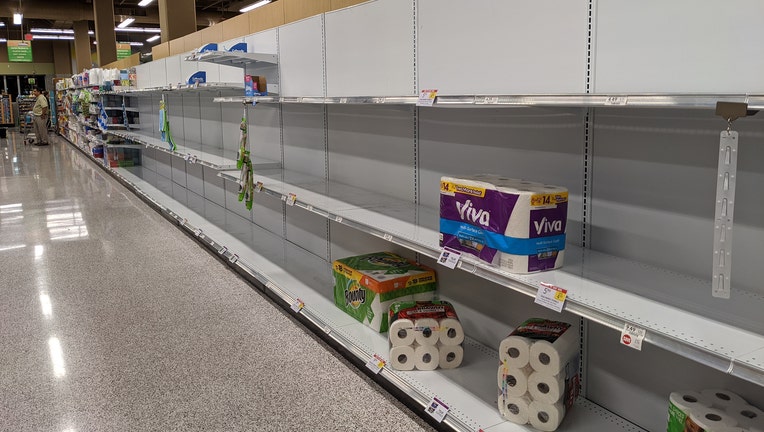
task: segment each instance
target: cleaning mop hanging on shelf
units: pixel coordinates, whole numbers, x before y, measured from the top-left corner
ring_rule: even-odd
[[[169,147],[171,151],[176,151],[177,147],[173,139],[171,134],[170,127],[169,118],[166,105],[165,95],[162,95],[160,102],[159,117],[159,121],[161,136],[161,141],[169,143]]]
[[[248,210],[252,209],[254,194],[254,188],[252,164],[250,157],[250,152],[247,147],[248,135],[247,109],[245,105],[243,113],[242,120],[240,124],[240,132],[239,147],[237,161],[237,168],[241,169],[239,181],[239,190],[238,201],[244,201]]]

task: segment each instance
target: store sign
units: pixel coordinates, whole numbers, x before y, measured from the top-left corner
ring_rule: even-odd
[[[32,41],[16,40],[8,40],[7,45],[9,62],[33,62],[32,49]]]
[[[117,59],[119,60],[128,57],[132,55],[132,49],[130,45],[128,44],[117,44]]]

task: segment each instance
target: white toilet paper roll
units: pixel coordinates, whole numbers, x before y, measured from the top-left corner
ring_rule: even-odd
[[[452,369],[461,365],[464,355],[463,347],[459,345],[443,345],[439,347],[439,367],[442,369]]]
[[[444,345],[460,345],[464,340],[464,332],[459,320],[451,318],[446,318],[441,320],[439,324],[440,330],[440,342]]]
[[[730,415],[723,411],[712,408],[696,408],[691,411],[689,421],[693,423],[697,427],[710,432],[729,427],[737,426],[737,421]]]
[[[711,432],[750,432],[750,430],[746,428],[740,427],[725,427],[720,429],[716,429]]]
[[[701,391],[701,394],[705,396],[711,400],[713,408],[717,408],[722,410],[726,410],[729,407],[746,404],[748,403],[741,397],[735,393],[724,389],[706,389]]]
[[[397,347],[393,347],[390,351],[390,362],[392,367],[397,370],[408,371],[414,369],[416,363],[415,350],[413,346],[399,346]]]
[[[519,369],[517,368],[506,368],[503,364],[498,367],[498,375],[497,377],[499,388],[509,396],[516,397],[522,396],[524,394],[528,391],[528,378],[533,372],[532,368],[529,365]]]
[[[435,345],[421,345],[416,347],[414,355],[415,357],[415,368],[419,370],[429,371],[434,370],[440,365],[439,350]]]
[[[565,409],[562,403],[550,404],[543,403],[535,400],[531,402],[529,409],[529,420],[531,425],[540,431],[549,432],[555,431],[559,426],[563,419],[565,414]]]
[[[499,352],[501,361],[511,367],[519,369],[528,365],[530,356],[530,348],[533,343],[533,340],[524,337],[516,336],[509,336],[501,341]]]
[[[764,412],[758,408],[747,404],[737,404],[726,408],[726,412],[735,418],[740,426],[749,427],[760,425],[764,425]]]
[[[530,346],[530,363],[534,370],[540,372],[550,375],[555,375],[559,374],[569,361],[578,353],[579,345],[579,338],[578,334],[572,326],[561,334],[553,343],[546,340],[538,340]]]
[[[530,416],[530,405],[532,402],[531,398],[527,393],[518,397],[507,397],[504,401],[504,412],[503,417],[509,421],[518,424],[524,424],[528,423]]]
[[[402,346],[414,344],[416,333],[414,330],[414,322],[407,319],[396,319],[390,327],[388,335],[389,341],[392,346]]]
[[[414,322],[415,326],[416,334],[415,338],[417,343],[421,345],[429,345],[433,346],[438,342],[440,334],[438,321],[430,318],[426,318],[422,319],[419,319]]]
[[[712,404],[711,399],[694,391],[681,391],[679,392],[672,392],[670,395],[670,403],[684,412],[688,413],[697,408],[710,408]]]
[[[533,399],[548,404],[553,404],[560,401],[564,395],[565,391],[565,380],[563,376],[559,375],[550,375],[539,372],[532,372],[528,378],[528,391]]]

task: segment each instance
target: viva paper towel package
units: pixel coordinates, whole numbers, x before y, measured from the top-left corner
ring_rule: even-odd
[[[464,355],[462,344],[464,340],[464,332],[453,305],[446,301],[419,301],[415,302],[395,302],[390,306],[389,315],[390,328],[388,336],[390,347],[390,365],[397,370],[416,370],[452,369],[461,365]]]
[[[568,201],[567,188],[485,174],[466,177],[442,177],[440,199],[440,246],[471,254],[486,262],[494,264],[513,273],[529,273],[559,268],[563,264]]]
[[[391,304],[398,301],[432,300],[436,287],[436,278],[433,270],[390,252],[380,252],[345,258],[334,261],[333,268],[335,305],[359,321],[380,332],[386,332],[388,328],[388,311]]]
[[[538,318],[533,318],[525,321],[500,343],[500,362],[497,377],[499,391],[498,400],[498,407],[502,417],[509,421],[520,424],[529,424],[540,431],[553,431],[558,428],[566,413],[572,406],[579,393],[580,382],[579,365],[579,337],[570,324]]]

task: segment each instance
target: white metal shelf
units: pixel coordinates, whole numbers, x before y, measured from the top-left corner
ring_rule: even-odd
[[[213,92],[230,90],[233,91],[244,91],[244,83],[212,83],[186,84],[169,85],[160,87],[154,87],[138,89],[130,89],[110,91],[101,91],[93,94],[108,95],[141,96],[150,96],[156,94],[171,92],[192,93]]]
[[[616,107],[639,108],[673,108],[714,109],[718,101],[747,103],[750,110],[764,109],[764,95],[730,94],[566,94],[551,95],[539,94],[537,95],[449,95],[437,96],[433,107],[516,107],[529,106],[552,107]],[[312,104],[361,104],[416,105],[418,96],[373,97],[369,96],[357,97],[287,97],[256,96],[252,97],[214,97],[213,102],[228,103],[289,103]]]
[[[205,150],[197,149],[182,145],[176,145],[176,150],[174,151],[169,148],[169,143],[165,142],[160,139],[145,135],[124,131],[108,130],[109,134],[120,137],[131,142],[139,143],[146,147],[158,150],[162,152],[170,154],[176,157],[180,157],[192,162],[218,170],[229,170],[236,167],[236,160],[225,156],[225,150],[221,148],[212,148],[206,147]],[[273,169],[281,167],[281,163],[261,158],[253,157],[252,160],[254,169]]]
[[[193,234],[201,242],[213,248],[224,258],[235,266],[263,284],[269,290],[291,305],[298,297],[306,304],[300,313],[319,331],[323,331],[363,362],[377,354],[388,360],[387,336],[374,331],[350,317],[335,306],[331,297],[321,294],[331,288],[332,283],[330,263],[255,225],[249,224],[251,231],[243,234],[257,240],[257,251],[228,232],[238,228],[229,227],[227,218],[218,212],[203,215],[192,211],[139,177],[142,167],[110,168],[104,167],[174,220],[181,228]],[[460,368],[448,370],[401,372],[385,366],[379,375],[409,395],[425,410],[433,396],[449,404],[451,408],[443,423],[458,431],[529,432],[534,429],[505,421],[500,416],[496,407],[497,385],[495,379],[498,356],[496,351],[469,338],[465,339],[465,360]],[[589,432],[595,430],[607,430],[611,432],[643,432],[645,431],[583,398],[579,398],[574,409],[567,415],[559,430],[563,432]],[[100,165],[101,161],[88,156]]]
[[[104,109],[107,110],[117,110],[122,111],[123,107],[117,106],[105,106]],[[125,111],[130,112],[138,112],[138,108],[132,107],[124,107],[124,112]]]
[[[273,54],[238,52],[218,51],[206,51],[208,52],[195,53],[184,58],[185,61],[201,61],[223,65],[243,67],[261,63],[270,65],[278,63],[278,56]]]
[[[646,341],[709,366],[764,386],[764,356],[750,357],[751,352],[764,349],[764,335],[742,329],[761,327],[761,312],[764,308],[764,297],[734,290],[732,300],[711,306],[698,299],[698,292],[708,293],[706,287],[710,282],[567,244],[565,266],[559,270],[526,275],[512,274],[467,256],[459,262],[460,269],[534,297],[541,282],[550,283],[568,289],[566,310],[620,331],[627,322],[647,329]],[[282,170],[255,173],[254,182],[263,182],[263,192],[284,201],[291,192],[297,196],[295,205],[330,219],[390,241],[432,258],[437,258],[440,253],[437,209],[420,206],[368,191],[306,175]],[[218,175],[229,181],[237,180],[233,173],[223,172]],[[724,322],[708,318],[714,314],[724,317]],[[666,301],[683,307],[670,306]]]

